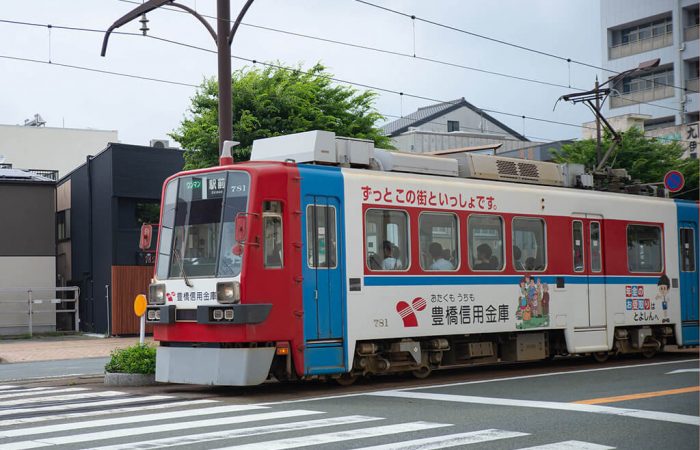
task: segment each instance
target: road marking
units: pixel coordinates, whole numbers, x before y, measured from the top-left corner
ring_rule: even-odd
[[[12,391],[12,393],[6,393],[0,394],[0,399],[4,399],[36,395],[43,395],[60,393],[71,392],[85,391],[87,388],[74,388],[54,389],[50,387],[38,387],[34,388],[23,389],[22,391]]]
[[[11,385],[0,385],[0,390],[14,389],[18,387],[17,386]]]
[[[619,402],[623,401],[649,398],[693,392],[700,392],[700,385],[691,387],[668,390],[643,393],[625,395],[592,399],[576,401],[572,403],[585,404],[598,404]]]
[[[419,421],[406,423],[359,429],[305,436],[253,443],[245,445],[224,447],[217,450],[280,450],[317,445],[321,445],[359,439],[383,436],[391,434],[405,433],[452,426],[451,424],[445,424]]]
[[[222,426],[228,426],[232,424],[304,416],[318,414],[323,412],[304,410],[285,411],[262,413],[193,421],[144,426],[135,428],[131,427],[106,430],[98,432],[56,437],[41,438],[28,441],[22,441],[2,444],[3,450],[18,450],[44,447],[54,445],[60,445],[80,443],[148,434],[177,431],[181,431],[192,428]]]
[[[204,433],[182,436],[171,437],[146,441],[141,441],[129,444],[119,444],[96,448],[92,450],[130,450],[181,446],[186,447],[210,441],[240,438],[275,433],[293,432],[324,427],[347,425],[371,421],[382,420],[382,418],[356,415],[352,416],[339,417],[270,425]]]
[[[0,416],[15,415],[26,413],[61,411],[79,408],[85,408],[95,406],[103,406],[123,404],[144,402],[148,401],[168,399],[173,397],[167,396],[148,396],[146,397],[136,397],[122,398],[90,402],[73,403],[36,407],[10,409],[4,410],[0,410]],[[2,425],[6,422],[1,420],[0,425]],[[99,413],[97,412],[90,412],[90,414]],[[25,420],[23,419],[15,419],[18,420]]]
[[[0,401],[0,407],[20,405],[24,405],[32,403],[38,403],[79,399],[95,397],[110,397],[127,395],[123,392],[113,391],[106,391],[102,392],[91,392],[76,394],[61,395],[35,398],[25,398],[16,400],[4,401]]]
[[[108,409],[102,409],[94,411],[86,411],[29,417],[14,419],[0,420],[0,426],[5,426],[34,423],[46,421],[68,419],[77,417],[81,418],[123,413],[172,408],[193,406],[202,404],[217,403],[216,400],[201,399],[201,400],[183,401],[134,406]],[[114,404],[114,402],[125,403],[144,403],[150,401],[167,399],[172,398],[167,396],[151,396],[138,398],[112,400],[101,402],[91,402],[68,404],[65,408],[61,405],[62,409],[78,409],[89,407],[98,406],[104,404]],[[2,413],[13,414],[18,414],[18,412],[34,412],[42,408],[25,408],[16,410],[4,411]],[[56,411],[55,407],[48,407],[52,411]]]
[[[616,448],[608,446],[585,442],[581,441],[572,440],[568,441],[565,441],[549,444],[518,449],[519,450],[612,450]]]
[[[160,413],[131,416],[97,420],[69,423],[9,430],[4,432],[0,431],[0,438],[5,438],[43,434],[62,431],[77,430],[126,424],[133,423],[141,423],[150,421],[165,420],[186,417],[198,417],[204,415],[220,414],[263,409],[268,407],[250,405],[229,405],[215,407],[191,409]]]
[[[538,374],[498,378],[461,382],[441,384],[436,384],[417,386],[411,386],[396,390],[413,390],[434,389],[438,388],[469,385],[508,381],[516,381],[531,378],[535,378],[584,373],[624,369],[636,369],[643,367],[694,362],[698,363],[699,359],[687,359],[685,360],[660,362],[622,366],[618,366],[555,372],[550,372]],[[340,399],[349,398],[367,395],[373,395],[371,388],[365,391],[346,394],[312,397],[304,399],[273,402],[263,402],[257,404],[264,406],[272,406],[277,405]]]
[[[680,414],[651,411],[572,403],[527,400],[455,395],[413,392],[396,390],[378,392],[367,395],[427,400],[506,406],[511,406],[559,410],[605,414],[639,418],[700,426],[700,417]]]
[[[668,374],[675,374],[684,373],[693,372],[697,373],[700,372],[700,368],[692,368],[690,369],[679,369],[669,372],[665,373]]]
[[[355,450],[429,450],[447,448],[509,438],[522,437],[530,434],[528,433],[515,432],[495,429],[487,429],[478,431],[462,433],[405,441],[382,445],[367,447],[363,447]]]

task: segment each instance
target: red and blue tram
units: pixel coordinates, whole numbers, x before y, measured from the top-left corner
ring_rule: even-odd
[[[344,384],[362,375],[411,372],[420,378],[439,368],[509,361],[530,361],[562,354],[591,354],[601,360],[614,353],[640,353],[650,357],[666,345],[693,346],[698,345],[698,203],[570,188],[563,181],[544,186],[536,177],[556,165],[486,156],[467,160],[391,153],[375,149],[366,141],[342,139],[323,131],[255,141],[252,161],[178,173],[164,183],[155,272],[148,296],[147,322],[154,324],[154,338],[158,341],[156,379],[163,382],[227,385],[256,385],[273,376],[280,380],[333,378]]]

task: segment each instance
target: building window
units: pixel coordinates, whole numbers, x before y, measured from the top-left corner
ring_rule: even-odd
[[[408,214],[403,211],[383,209],[368,209],[365,215],[365,248],[368,266],[370,270],[376,271],[407,270],[410,264],[408,221]]]
[[[613,31],[613,46],[629,44],[646,39],[672,33],[672,17],[668,15],[668,17],[653,21]]]
[[[460,130],[459,123],[459,121],[454,121],[448,120],[447,123],[447,131],[450,132],[455,132]]]
[[[57,214],[57,238],[59,241],[71,239],[70,231],[71,223],[71,210],[69,209],[67,210],[59,211]]]
[[[470,267],[474,270],[499,270],[503,269],[504,259],[503,220],[498,216],[476,215],[470,215],[468,221]]]
[[[159,202],[156,201],[152,202],[136,202],[136,219],[138,224],[158,224],[160,219],[160,206]]]
[[[419,216],[420,256],[420,262],[423,270],[435,270],[450,271],[455,270],[459,265],[458,236],[458,225],[457,216],[453,214],[435,213],[424,213]]]
[[[629,225],[627,229],[627,246],[628,268],[630,272],[642,272],[657,273],[662,270],[662,254],[661,229],[657,226],[635,225]]]
[[[666,68],[651,72],[646,72],[636,75],[626,77],[620,82],[616,83],[616,89],[623,94],[629,94],[642,91],[650,90],[662,87],[673,86],[674,80],[674,75],[673,66]]]
[[[514,248],[516,247],[520,250],[524,263],[524,269],[527,271],[544,271],[547,264],[546,251],[545,228],[544,220],[536,218],[514,218],[512,222],[512,235]]]

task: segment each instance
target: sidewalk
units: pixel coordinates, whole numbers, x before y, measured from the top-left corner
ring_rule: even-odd
[[[118,338],[120,337],[105,338],[81,335],[15,340],[0,340],[0,363],[12,363],[75,359],[101,357],[108,357],[113,350],[127,347],[139,343],[138,337]],[[152,338],[146,338],[146,343],[153,343]]]

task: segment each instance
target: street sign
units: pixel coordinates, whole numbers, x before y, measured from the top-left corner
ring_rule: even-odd
[[[683,174],[681,172],[674,170],[670,170],[664,177],[664,185],[666,189],[670,192],[677,192],[681,190],[684,186],[684,182],[685,182]]]

